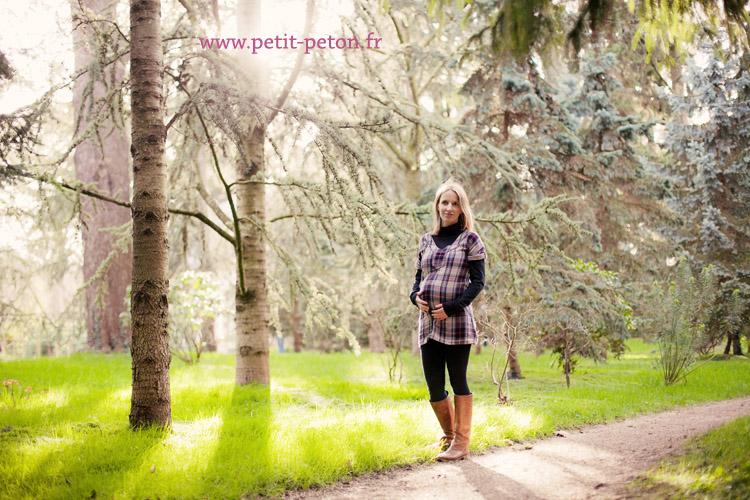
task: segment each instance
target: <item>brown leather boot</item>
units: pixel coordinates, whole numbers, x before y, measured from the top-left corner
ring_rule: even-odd
[[[437,461],[443,461],[456,460],[462,458],[467,455],[469,451],[471,427],[473,404],[473,394],[464,396],[458,395],[454,395],[455,405],[455,420],[456,424],[455,433],[455,437],[449,449],[437,456]]]
[[[444,399],[438,402],[430,402],[433,410],[444,433],[443,437],[437,442],[429,446],[431,448],[440,448],[445,451],[451,444],[455,436],[454,425],[455,425],[454,414],[454,410],[450,396],[446,396]]]

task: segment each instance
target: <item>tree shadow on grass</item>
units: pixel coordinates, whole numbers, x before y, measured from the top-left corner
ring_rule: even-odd
[[[250,385],[246,386],[234,386],[230,403],[223,413],[221,428],[213,454],[203,473],[205,489],[199,497],[239,498],[245,495],[254,496],[259,493],[274,491],[273,470],[270,441],[270,430],[272,419],[270,388],[266,386]]]
[[[17,440],[14,446],[21,447],[42,444],[47,446],[47,450],[23,476],[15,487],[14,496],[18,498],[111,498],[134,468],[142,467],[143,458],[170,432],[162,428],[150,428],[132,431],[127,424],[108,424],[102,425],[86,423],[73,425],[71,430],[59,429],[51,433],[61,435],[54,444],[49,443],[50,436],[29,435]]]

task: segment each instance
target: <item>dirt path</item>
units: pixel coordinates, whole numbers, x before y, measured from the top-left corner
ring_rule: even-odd
[[[557,500],[626,498],[620,491],[633,479],[667,456],[680,453],[682,443],[689,437],[707,432],[736,418],[750,414],[750,397],[680,408],[652,415],[644,415],[614,423],[591,426],[577,431],[565,432],[543,440],[516,445],[470,456],[455,463],[431,463],[361,478],[328,488],[287,493],[286,500],[442,500],[487,500],[494,499],[533,500]]]

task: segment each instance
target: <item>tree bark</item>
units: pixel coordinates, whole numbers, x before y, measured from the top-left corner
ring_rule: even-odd
[[[96,48],[100,42],[96,39],[91,22],[87,21],[81,6],[106,19],[114,20],[115,14],[111,0],[71,0],[73,22],[73,39],[75,47],[75,71],[90,69],[85,75],[73,83],[73,104],[75,121],[78,125],[77,133],[82,133],[98,119],[97,134],[99,141],[87,138],[78,145],[73,156],[77,179],[113,196],[119,191],[122,197],[129,197],[129,176],[128,139],[124,131],[118,128],[121,116],[111,116],[115,108],[100,110],[97,101],[105,98],[109,88],[121,87],[124,77],[124,64],[120,60],[98,71]],[[132,273],[132,257],[129,249],[127,253],[118,253],[99,280],[103,280],[103,293],[95,282],[86,289],[86,312],[87,344],[90,349],[103,351],[122,350],[129,344],[129,331],[120,327],[119,315],[125,310],[124,298]],[[101,229],[122,226],[130,220],[129,209],[120,206],[100,203],[89,197],[82,197],[82,238],[84,249],[84,281],[89,282],[114,248],[115,236]],[[101,292],[104,296],[98,301]]]
[[[215,327],[215,319],[211,317],[205,319],[201,328],[201,339],[205,344],[205,350],[208,352],[217,352],[217,345]],[[213,273],[214,270],[211,259],[209,257],[210,252],[206,243],[207,239],[205,224],[200,226],[201,236],[202,257],[201,259],[200,270],[206,272]]]
[[[511,345],[508,352],[509,362],[509,368],[508,379],[523,379],[520,364],[517,357],[516,348],[514,344],[512,347]]]
[[[235,164],[237,208],[241,238],[238,242],[239,273],[236,291],[236,333],[237,341],[236,364],[236,382],[239,386],[254,383],[265,385],[270,384],[269,340],[269,308],[266,289],[266,263],[263,230],[265,226],[265,184],[248,182],[264,171],[264,147],[266,127],[249,113],[248,123],[239,124],[246,132],[239,145],[245,155],[238,153]],[[261,0],[240,0],[236,8],[237,30],[238,36],[253,36],[261,30]],[[239,62],[250,83],[246,91],[259,96],[266,85],[267,76],[258,58],[246,51],[240,53]]]
[[[508,358],[508,366],[509,370],[507,375],[508,379],[523,379],[522,374],[516,351],[515,340],[511,338],[511,335],[515,335],[515,329],[512,323],[513,321],[512,311],[510,307],[506,305],[504,308],[507,320],[511,323],[505,327],[509,329],[508,330],[505,335],[505,339],[508,350],[507,354]]]
[[[242,280],[238,280],[236,292],[236,332],[237,342],[236,381],[238,385],[253,383],[268,385],[270,381],[269,338],[269,309],[266,290],[266,263],[263,233],[255,224],[263,225],[265,221],[265,188],[263,184],[255,183],[239,184],[236,190],[238,203],[237,207],[240,220],[241,242],[242,247],[241,264],[244,276],[244,290]],[[236,169],[238,182],[249,180],[263,169],[263,145],[265,132],[264,128],[257,126],[242,143],[247,161],[240,156],[237,160]]]
[[[130,425],[136,428],[149,425],[171,426],[171,407],[169,373],[171,359],[168,328],[168,248],[167,171],[165,161],[165,140],[163,84],[162,79],[163,63],[160,27],[161,9],[160,0],[130,0],[130,10],[132,122],[133,190],[132,212],[133,222],[133,270],[131,299],[132,337],[131,347],[133,380],[130,419]]]
[[[292,328],[294,343],[294,352],[298,353],[302,351],[303,343],[303,334],[301,328],[301,318],[299,304],[299,299],[295,296],[293,300],[292,321]]]

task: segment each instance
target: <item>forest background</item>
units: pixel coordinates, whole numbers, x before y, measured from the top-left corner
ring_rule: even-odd
[[[278,337],[280,345],[328,350],[370,348],[378,353],[410,330],[409,304],[402,300],[409,288],[415,239],[430,226],[429,204],[436,185],[453,175],[468,185],[478,214],[478,230],[491,249],[485,305],[492,324],[501,312],[509,319],[535,304],[540,306],[524,336],[536,345],[593,357],[617,348],[628,332],[653,336],[655,312],[646,299],[657,281],[668,281],[676,263],[685,257],[694,272],[713,264],[721,297],[712,310],[704,343],[741,335],[737,318],[747,314],[747,155],[743,146],[747,123],[746,23],[710,6],[642,13],[643,5],[612,4],[587,16],[576,2],[542,2],[535,10],[483,2],[461,5],[413,2],[267,5],[261,22],[261,3],[184,2],[163,4],[164,82],[167,128],[166,161],[169,179],[169,278],[173,284],[172,313],[172,347],[188,360],[204,348],[239,351],[236,333]],[[17,356],[68,354],[86,348],[105,351],[127,349],[130,335],[125,294],[131,279],[129,210],[101,199],[129,200],[127,36],[126,4],[80,1],[54,8],[41,2],[7,10],[3,61],[4,267],[0,352]],[[204,49],[197,38],[294,34],[367,38],[370,32],[383,39],[381,50],[249,51]],[[238,316],[233,292],[242,287],[259,301]],[[261,199],[240,189],[259,190],[266,202],[238,215],[237,199]],[[244,252],[237,242],[244,235],[262,241]],[[36,34],[23,31],[21,17],[38,20]],[[255,161],[256,172],[242,172],[239,164]],[[256,135],[249,140],[239,131],[243,122]]]
[[[279,349],[390,351],[389,375],[397,377],[400,356],[415,349],[413,307],[408,301],[416,241],[431,226],[430,204],[437,185],[453,175],[467,186],[488,253],[487,287],[475,305],[486,340],[508,352],[507,367],[500,362],[496,383],[523,376],[514,350],[555,351],[568,382],[579,357],[603,360],[623,353],[626,339],[636,335],[689,353],[687,363],[725,343],[727,353],[741,354],[748,316],[748,119],[750,115],[746,5],[705,2],[341,2],[177,1],[160,3],[160,67],[146,79],[161,95],[144,108],[157,116],[164,133],[146,132],[138,144],[135,82],[128,56],[142,45],[125,2],[75,0],[66,5],[42,0],[5,9],[0,59],[3,278],[0,282],[0,355],[7,358],[132,350],[134,371],[165,374],[172,355],[195,364],[203,351],[234,352],[237,384],[271,383],[269,352],[274,338]],[[274,36],[290,33],[304,37],[382,38],[378,50],[266,50],[205,49],[202,38]],[[138,186],[138,156],[163,136],[160,169]],[[148,396],[162,405],[156,422],[169,422],[167,392]],[[144,199],[164,200],[158,209],[138,205]],[[158,233],[166,235],[146,244],[139,237]],[[160,2],[142,2],[141,9],[156,9]]]

